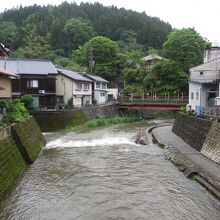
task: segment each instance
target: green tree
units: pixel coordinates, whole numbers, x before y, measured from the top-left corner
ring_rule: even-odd
[[[92,39],[77,50],[73,52],[73,59],[82,65],[86,65],[88,68],[91,64],[92,65],[89,61],[91,57],[91,52],[95,63],[94,69],[95,73],[101,76],[105,77],[109,80],[111,80],[113,74],[114,76],[117,66],[117,62],[119,54],[119,48],[116,42],[113,41],[108,38],[100,36],[99,36],[92,38]]]
[[[91,38],[95,36],[95,32],[91,24],[88,20],[86,20],[79,18],[80,19],[74,18],[68,19],[64,26],[64,33],[66,34],[66,38],[68,45],[68,50],[69,54],[73,49],[77,49],[78,47],[82,45],[86,42],[90,40]]]
[[[1,43],[5,44],[5,45],[11,49],[11,50],[16,48],[18,40],[18,29],[14,22],[4,22],[0,23],[0,35]]]
[[[150,70],[149,74],[145,77],[144,82],[145,86],[146,85],[148,93],[150,91],[155,92],[161,94],[167,92],[174,92],[174,91],[178,92],[182,92],[186,91],[187,87],[188,80],[188,76],[179,66],[175,61],[168,61],[161,63],[157,64]]]
[[[167,39],[163,45],[163,52],[164,54],[168,59],[175,60],[185,72],[188,72],[189,68],[190,68],[199,64],[202,63],[204,51],[207,46],[208,46],[208,42],[195,31],[194,29],[190,28],[186,29],[184,28],[180,30],[177,29],[172,32],[169,34]]]

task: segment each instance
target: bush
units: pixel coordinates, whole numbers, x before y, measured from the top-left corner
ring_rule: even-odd
[[[140,117],[112,117],[114,118],[100,119],[94,119],[86,122],[85,124],[73,127],[70,126],[66,128],[66,129],[70,131],[81,132],[85,132],[94,129],[98,127],[109,125],[116,124],[126,123],[130,123],[141,120],[140,119]]]
[[[16,99],[9,103],[6,109],[6,114],[4,116],[2,121],[5,123],[9,123],[20,122],[26,121],[24,120],[29,117],[29,115],[24,105],[24,103],[20,102],[20,100],[18,99]]]
[[[32,106],[33,101],[33,97],[30,95],[24,95],[22,96],[20,101],[23,103],[24,103],[25,107],[28,109],[30,109]]]
[[[0,101],[0,112],[1,114],[6,107],[7,107],[7,103],[4,101]]]

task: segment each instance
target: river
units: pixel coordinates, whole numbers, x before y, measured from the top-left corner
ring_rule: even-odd
[[[20,179],[15,189],[0,207],[0,220],[67,220],[78,219],[82,220],[117,219],[124,219],[139,220],[143,219],[156,220],[184,220],[188,219],[220,220],[220,202],[216,199],[204,188],[195,181],[188,179],[171,163],[164,158],[162,149],[156,144],[144,146],[137,145],[134,143],[137,132],[141,129],[156,125],[161,121],[146,121],[140,123],[117,125],[105,128],[101,128],[87,133],[61,132],[44,134],[48,143],[35,163],[28,168]]]

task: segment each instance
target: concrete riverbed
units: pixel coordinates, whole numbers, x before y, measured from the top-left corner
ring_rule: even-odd
[[[36,220],[41,219],[52,220],[89,219],[87,220],[108,219],[150,219],[165,220],[188,219],[192,220],[201,219],[219,220],[220,212],[220,202],[203,187],[197,182],[187,178],[170,162],[165,159],[163,150],[157,144],[143,145],[135,144],[136,135],[138,131],[159,125],[165,122],[159,120],[155,121],[151,120],[137,123],[120,125],[102,128],[86,133],[63,132],[49,133],[44,134],[48,143],[35,163],[28,168],[18,183],[16,188],[0,206],[0,220],[7,220],[17,219],[22,220]]]

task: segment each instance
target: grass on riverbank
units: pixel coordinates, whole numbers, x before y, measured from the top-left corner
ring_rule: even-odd
[[[71,127],[67,127],[66,130],[71,131],[80,132],[84,132],[95,129],[102,126],[112,125],[116,124],[129,123],[135,122],[140,120],[140,117],[115,117],[111,118],[95,119],[87,121],[85,124],[77,126]]]

